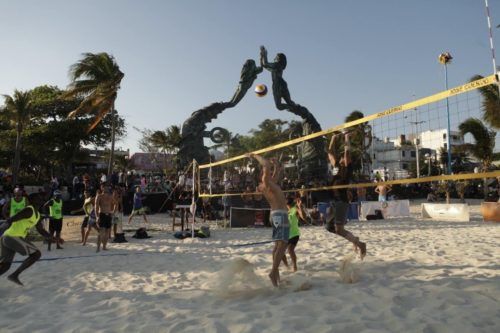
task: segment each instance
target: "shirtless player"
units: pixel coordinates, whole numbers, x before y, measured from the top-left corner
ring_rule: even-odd
[[[97,252],[99,252],[101,243],[102,243],[102,249],[107,250],[106,246],[108,241],[109,232],[112,224],[113,213],[115,209],[115,201],[113,197],[110,184],[104,183],[102,185],[102,192],[96,196],[95,208],[97,220],[97,225],[99,229],[99,234],[97,240]]]
[[[285,253],[287,247],[289,234],[288,212],[286,199],[280,187],[276,184],[272,178],[270,162],[261,156],[253,154],[247,154],[246,157],[255,159],[263,168],[261,183],[258,185],[257,190],[262,193],[269,203],[271,209],[270,218],[273,229],[272,239],[275,241],[275,246],[273,252],[273,261],[271,273],[269,275],[273,286],[277,287],[280,281],[279,270],[279,265]]]

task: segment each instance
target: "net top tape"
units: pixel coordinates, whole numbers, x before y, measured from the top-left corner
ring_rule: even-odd
[[[336,185],[308,188],[302,188],[286,190],[283,190],[284,193],[309,192],[316,191],[342,189],[345,188],[350,188],[373,187],[381,185],[397,185],[415,183],[420,183],[440,181],[461,180],[479,179],[488,178],[495,178],[500,177],[500,171],[490,171],[492,172],[475,173],[444,175],[425,177],[400,179],[387,181],[363,183],[355,183],[343,185]],[[263,195],[260,192],[244,193],[237,193],[201,194],[198,196],[202,198],[229,196],[254,195]]]
[[[349,122],[305,136],[294,139],[261,149],[253,152],[255,154],[261,154],[282,148],[305,141],[327,135],[337,131],[351,127],[377,119],[409,110],[412,110],[420,106],[431,103],[483,87],[498,82],[498,73],[473,81],[460,86],[455,87],[448,90],[413,101],[408,103],[393,107],[377,113]],[[244,154],[223,160],[197,166],[201,169],[208,168],[224,164],[246,158]]]

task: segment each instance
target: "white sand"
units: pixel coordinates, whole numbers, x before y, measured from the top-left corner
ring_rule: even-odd
[[[342,239],[327,233],[320,227],[304,227],[297,249],[299,272],[294,274],[282,268],[283,288],[273,289],[267,277],[271,264],[272,244],[246,247],[228,247],[235,244],[269,240],[271,229],[253,229],[213,230],[211,239],[178,240],[172,237],[171,226],[162,215],[149,216],[153,223],[150,227],[165,230],[151,232],[152,239],[136,240],[127,235],[128,243],[110,245],[111,251],[96,254],[94,244],[83,247],[75,242],[66,242],[64,250],[47,253],[43,244],[43,258],[70,256],[92,256],[82,258],[39,262],[20,276],[26,287],[18,287],[2,276],[0,280],[0,332],[97,332],[315,332],[500,332],[500,224],[481,223],[476,205],[472,210],[473,221],[469,223],[419,221],[415,218],[385,221],[348,223],[348,228],[368,244],[368,254],[363,263],[356,259],[347,269],[353,269],[358,281],[351,284],[342,282],[338,273],[344,259],[352,256],[352,246]]]

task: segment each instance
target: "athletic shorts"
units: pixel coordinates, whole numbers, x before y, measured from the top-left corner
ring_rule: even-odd
[[[336,224],[343,225],[347,223],[347,216],[350,204],[342,201],[335,201],[333,204],[333,213],[327,221],[326,225],[325,226],[327,230],[331,232],[335,232],[335,228],[334,225]]]
[[[288,242],[289,233],[288,212],[285,210],[272,210],[270,214],[270,220],[273,230],[272,236],[272,240],[277,241],[283,241]]]
[[[111,228],[112,224],[112,214],[99,213],[99,227],[102,228],[107,229]]]
[[[93,217],[89,217],[88,223],[88,227],[96,227],[96,219]]]
[[[134,208],[132,212],[132,214],[136,215],[140,215],[145,214],[145,208],[143,207],[139,208]]]
[[[87,227],[88,225],[89,217],[87,216],[85,216],[82,222],[81,227],[82,229]]]
[[[288,244],[297,245],[297,244],[299,240],[300,236],[295,236],[293,237],[288,240]]]
[[[387,195],[383,195],[379,194],[378,199],[379,202],[385,202],[387,201],[386,196]]]
[[[56,219],[50,218],[49,223],[49,231],[50,233],[57,232],[61,232],[62,228],[63,220],[61,219]]]
[[[1,236],[0,239],[0,263],[11,263],[13,260],[16,253],[18,253],[24,256],[27,256],[32,254],[39,250],[35,245],[21,237]]]

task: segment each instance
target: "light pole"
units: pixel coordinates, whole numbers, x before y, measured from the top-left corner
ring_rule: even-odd
[[[451,175],[451,153],[450,124],[449,101],[448,96],[446,99],[447,121],[447,156],[448,154],[447,163],[447,173]],[[445,89],[448,90],[448,81],[447,68],[447,64],[450,63],[453,58],[449,52],[446,52],[439,55],[439,62],[444,65],[445,71]]]
[[[415,136],[414,141],[416,152],[416,177],[419,178],[420,176],[420,172],[419,151],[419,146],[420,142],[419,137],[419,132],[418,125],[426,122],[424,121],[418,121],[418,116],[417,109],[415,106],[414,110],[415,114],[415,121],[408,122],[411,124],[415,125]],[[415,98],[415,95],[412,96]],[[407,116],[404,117],[407,118]]]
[[[495,57],[495,50],[493,42],[493,35],[491,25],[490,11],[489,9],[488,0],[485,0],[485,5],[487,22],[489,31],[489,36],[490,48],[492,56],[493,73],[495,74],[497,73],[497,69]],[[497,87],[500,95],[500,84],[497,83]]]
[[[414,141],[416,152],[416,168],[417,170],[416,175],[418,179],[420,176],[420,171],[419,152],[419,145],[420,141],[418,137],[418,125],[426,122],[424,121],[413,121],[415,122],[410,122],[410,123],[415,125],[416,138],[415,136]]]
[[[431,176],[431,170],[432,162],[434,158],[434,156],[428,153],[427,153],[424,155],[426,159],[426,163],[428,164],[428,176]]]

